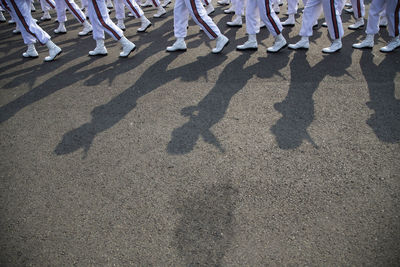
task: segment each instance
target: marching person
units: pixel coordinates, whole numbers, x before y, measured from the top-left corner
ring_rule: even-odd
[[[27,51],[22,54],[24,58],[37,58],[38,54],[35,48],[36,41],[38,41],[42,44],[44,44],[48,47],[49,51],[49,56],[45,57],[45,61],[49,62],[54,60],[62,52],[61,48],[56,45],[52,42],[50,37],[36,22],[32,17],[30,10],[30,6],[31,4],[30,0],[0,0],[5,3],[11,13],[17,24],[21,32],[24,42],[28,47]]]
[[[176,0],[174,8],[174,33],[176,40],[174,44],[166,48],[167,52],[182,51],[186,51],[186,44],[184,40],[187,35],[188,15],[190,14],[193,19],[198,26],[203,30],[210,39],[216,39],[216,47],[212,49],[212,53],[220,53],[228,43],[229,39],[221,33],[218,27],[208,15],[206,9],[205,9],[201,0]]]
[[[283,27],[278,17],[275,13],[272,8],[272,2],[269,0],[248,0],[246,6],[246,28],[248,35],[248,40],[242,45],[237,46],[237,50],[256,50],[258,46],[257,42],[256,35],[259,31],[260,24],[257,19],[259,15],[261,20],[266,26],[271,34],[275,39],[274,43],[272,47],[268,47],[267,52],[275,53],[286,47],[287,43],[285,38],[283,37],[282,32]]]
[[[58,28],[53,31],[57,34],[65,34],[67,31],[65,25],[65,21],[67,20],[66,13],[66,8],[69,10],[78,21],[80,23],[84,26],[83,27],[82,31],[77,34],[80,36],[84,36],[89,34],[92,30],[92,25],[87,21],[86,16],[79,7],[74,1],[75,0],[55,0],[56,4],[57,19],[59,23],[59,24]]]
[[[332,53],[336,52],[342,48],[342,44],[341,39],[344,33],[342,22],[340,15],[343,4],[342,0],[338,1],[332,0],[308,0],[306,5],[303,11],[303,15],[302,24],[299,35],[301,36],[301,40],[294,44],[290,44],[288,48],[295,49],[309,49],[309,38],[313,33],[313,26],[315,22],[319,17],[322,11],[323,10],[331,39],[333,40],[331,46],[323,49],[322,50],[323,53]]]
[[[393,38],[388,44],[380,49],[381,52],[391,52],[400,46],[400,40],[399,36],[400,28],[399,22],[400,12],[400,0],[373,0],[370,6],[368,17],[367,27],[366,31],[367,37],[360,43],[353,44],[353,48],[359,49],[364,48],[373,48],[374,44],[374,35],[379,32],[380,20],[380,14],[384,9],[386,4],[386,14],[388,25],[389,35]]]
[[[117,25],[120,29],[125,30],[124,20],[125,16],[125,12],[124,7],[127,6],[130,11],[133,15],[135,17],[140,19],[141,21],[141,27],[136,31],[139,32],[145,32],[151,25],[151,23],[144,14],[143,10],[140,7],[135,0],[115,0],[114,5],[115,3],[116,16],[117,22],[118,20]]]
[[[95,56],[99,55],[103,56],[107,55],[107,50],[104,44],[105,35],[103,34],[105,30],[114,40],[119,41],[122,47],[122,51],[119,56],[122,57],[128,57],[137,47],[125,37],[122,30],[118,26],[114,24],[110,18],[108,13],[108,9],[104,0],[89,0],[88,5],[89,17],[93,25],[93,38],[96,42],[96,48],[88,53],[91,56]]]

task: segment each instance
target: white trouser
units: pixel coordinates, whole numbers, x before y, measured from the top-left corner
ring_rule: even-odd
[[[306,5],[303,11],[302,26],[299,35],[302,36],[312,36],[313,32],[313,26],[315,22],[321,14],[322,10],[324,11],[325,20],[328,26],[328,31],[332,40],[342,38],[344,32],[340,15],[342,6],[344,1],[340,0],[308,0]]]
[[[67,20],[66,13],[66,8],[68,8],[68,9],[79,22],[82,23],[86,20],[86,16],[85,15],[79,7],[74,1],[75,0],[55,0],[56,4],[57,18],[58,22],[64,22]]]
[[[115,40],[120,40],[124,36],[122,31],[119,27],[114,24],[110,18],[108,13],[108,9],[104,0],[88,0],[88,7],[89,17],[93,27],[93,40],[105,39],[104,30]]]
[[[280,34],[283,28],[280,21],[278,17],[275,13],[272,8],[272,1],[268,0],[248,0],[246,4],[246,28],[248,34],[255,34],[259,32],[259,23],[257,19],[259,16],[266,26],[271,34],[275,37]]]
[[[206,5],[212,4],[212,0],[202,0],[202,2]]]
[[[363,18],[365,15],[365,9],[364,0],[351,0],[353,11],[354,16],[357,20],[359,18]]]
[[[51,9],[55,9],[55,4],[54,0],[40,0],[40,4],[41,4],[42,11],[47,12]]]
[[[31,44],[36,43],[36,39],[42,44],[46,43],[50,40],[50,36],[39,26],[37,24],[34,20],[31,15],[30,9],[31,1],[29,0],[6,0],[7,5],[10,9],[13,18],[16,19],[16,22],[20,30],[25,44]]]
[[[143,16],[144,14],[143,10],[140,7],[135,0],[123,0],[125,4],[126,8],[127,6],[128,8],[134,16],[134,17],[139,18]]]
[[[123,20],[125,17],[125,8],[124,1],[122,0],[114,0],[115,16],[116,19],[119,20]]]
[[[161,5],[160,0],[152,0],[152,3],[154,7],[159,7]],[[132,1],[135,2],[134,0]]]
[[[81,0],[81,6],[85,8],[89,7],[88,6],[88,0]]]
[[[200,26],[210,39],[214,39],[218,37],[221,33],[218,27],[208,15],[203,5],[201,0],[176,0],[174,8],[174,34],[176,38],[183,38],[187,36],[188,15],[190,14],[196,24]]]
[[[232,3],[235,9],[235,15],[240,16],[243,14],[246,1],[247,0],[232,0]]]
[[[377,34],[379,31],[379,20],[380,14],[384,9],[386,3],[386,16],[388,20],[388,29],[390,37],[394,37],[399,35],[400,27],[399,23],[400,11],[400,0],[372,0],[370,7],[368,16],[368,20],[366,32],[368,34]]]

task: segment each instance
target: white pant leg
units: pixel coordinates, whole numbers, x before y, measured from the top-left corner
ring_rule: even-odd
[[[245,3],[246,0],[236,0],[235,3],[234,8],[235,6],[235,15],[240,16],[243,14]]]
[[[188,21],[189,11],[184,0],[175,0],[174,11],[174,36],[177,38],[185,38],[187,35],[187,31]]]
[[[138,18],[142,17],[144,13],[142,9],[140,7],[135,0],[125,0],[125,4],[131,12],[137,18]]]
[[[340,1],[341,0],[323,0],[322,3],[326,22],[328,26],[328,30],[331,38],[332,40],[342,38],[342,37],[344,33],[342,22],[339,9]]]
[[[159,7],[161,5],[160,0],[152,0],[152,3],[154,7]]]
[[[68,9],[79,22],[82,23],[86,20],[86,16],[85,15],[79,7],[74,1],[75,0],[64,0],[65,2],[65,4]]]
[[[115,40],[120,40],[124,36],[122,30],[117,26],[113,23],[109,16],[105,1],[103,0],[88,0],[88,8],[90,20],[92,22],[93,30],[93,38],[96,40],[100,39],[104,39],[104,30]]]
[[[44,3],[44,7],[48,9],[44,10],[45,11],[49,11],[51,9],[55,9],[55,1],[53,0],[41,0],[41,2],[43,1]]]
[[[272,4],[270,0],[256,0],[259,10],[260,17],[262,21],[263,21],[270,32],[273,36],[276,36],[280,34],[283,28],[280,21],[278,17],[275,13],[272,8]]]
[[[184,0],[185,3],[188,10],[196,24],[198,24],[203,30],[210,39],[214,39],[218,37],[221,33],[218,27],[208,15],[201,1],[199,0]]]
[[[399,23],[400,17],[400,0],[395,0],[389,1],[391,0],[386,0],[386,14],[388,21],[388,26],[389,36],[394,37],[399,35],[400,27]]]
[[[356,19],[361,18],[365,16],[365,11],[364,0],[351,0],[354,16]]]
[[[288,13],[289,15],[293,14],[297,14],[298,4],[298,0],[290,0],[286,1],[288,2]]]
[[[30,4],[31,4],[30,0],[6,0],[7,5],[10,9],[13,18],[16,19],[16,22],[20,30],[25,44],[30,44],[35,43],[37,39],[41,44],[45,44],[50,40],[50,36],[39,26],[37,24],[34,20],[31,15],[30,8]]]
[[[259,21],[259,12],[257,4],[257,2],[253,0],[248,0],[246,3],[246,8],[245,12],[246,12],[245,18],[246,22],[246,30],[248,34],[253,35],[259,33],[260,22]]]
[[[308,0],[306,5],[303,11],[302,22],[302,23],[299,35],[305,37],[309,37],[313,35],[313,26],[315,22],[320,16],[322,12],[322,0]]]
[[[88,6],[88,0],[81,0],[81,6],[85,8],[89,7]]]
[[[122,0],[114,0],[115,16],[117,20],[123,20],[125,17],[125,8],[124,1]]]
[[[379,25],[380,13],[384,10],[384,6],[385,0],[373,0],[370,5],[368,16],[367,26],[366,30],[366,34],[377,34],[379,31]]]
[[[56,8],[57,18],[58,22],[63,22],[67,21],[66,12],[66,6],[64,0],[55,0],[56,4]]]

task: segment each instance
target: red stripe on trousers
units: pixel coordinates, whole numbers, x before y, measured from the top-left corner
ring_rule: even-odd
[[[127,2],[133,12],[135,13],[138,18],[140,17],[139,13],[134,7],[131,2],[131,0],[126,0],[126,4]]]
[[[69,0],[65,0],[65,2],[69,8],[75,15],[82,24],[84,21],[84,19],[80,17],[78,13],[72,6]]]
[[[399,18],[400,4],[400,0],[398,0],[397,3],[395,10],[394,18],[395,20],[394,27],[395,25],[395,37],[399,35]]]
[[[52,1],[47,0],[46,1],[50,6],[53,10],[55,7],[51,2]]]
[[[117,40],[120,40],[121,38],[114,30],[105,23],[101,15],[101,13],[97,5],[97,4],[96,0],[92,0],[93,5],[98,18],[100,22],[103,26],[104,28],[108,30],[115,36]]]
[[[339,38],[339,34],[337,22],[336,17],[336,11],[334,3],[334,0],[330,0],[331,12],[332,19],[335,36],[335,39],[338,39]]]
[[[152,0],[154,6],[157,7],[158,7],[158,6],[155,0]]]
[[[268,18],[270,21],[270,22],[274,29],[278,36],[281,33],[273,18],[270,13],[271,13],[270,9],[269,0],[265,0],[266,12],[267,12],[266,14]]]
[[[357,0],[357,4],[358,14],[358,18],[361,18],[361,5],[360,0]]]
[[[217,35],[200,16],[196,7],[195,0],[190,0],[191,6],[194,14],[196,18],[199,22],[199,23],[203,25],[204,27],[210,34],[212,36],[215,38],[219,37]]]

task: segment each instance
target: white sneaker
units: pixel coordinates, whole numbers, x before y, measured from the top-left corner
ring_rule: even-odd
[[[309,41],[308,37],[302,37],[297,43],[293,44],[289,44],[288,47],[291,49],[297,50],[300,49],[309,49]]]
[[[59,27],[53,31],[55,32],[53,33],[60,34],[65,34],[67,31],[65,27],[65,25],[62,21],[60,24],[59,22]]]
[[[241,16],[237,16],[233,21],[229,22],[227,22],[227,25],[231,27],[242,27],[242,18]]]
[[[240,51],[243,50],[257,50],[258,48],[258,46],[256,36],[255,34],[249,34],[249,39],[243,45],[239,45],[235,48]]]
[[[106,47],[104,45],[104,39],[99,39],[97,40],[96,41],[96,48],[93,50],[89,51],[89,56],[106,56],[108,53]]]
[[[336,39],[332,42],[331,46],[323,49],[322,50],[323,53],[334,53],[338,51],[342,48],[342,44],[341,39]]]
[[[27,51],[22,54],[24,56],[22,57],[29,58],[37,58],[38,56],[38,54],[35,48],[35,45],[33,44],[28,44],[28,48]]]
[[[276,53],[280,51],[282,49],[287,46],[287,42],[283,36],[284,35],[280,34],[276,36],[275,41],[273,46],[268,48],[267,51],[268,52],[272,53]]]
[[[171,0],[164,0],[163,4],[162,5],[163,8],[167,7],[171,2]]]
[[[235,9],[232,5],[230,8],[224,10],[224,13],[227,14],[231,14],[235,13]]]
[[[117,25],[121,30],[125,31],[126,29],[126,27],[125,27],[123,19],[119,19],[121,20],[118,20]]]
[[[92,33],[92,26],[86,19],[83,24],[84,24],[83,29],[82,31],[77,34],[80,36],[85,36],[89,34],[91,31]]]
[[[140,6],[144,8],[147,7],[151,7],[152,5],[152,4],[151,0],[147,0],[143,3],[140,3]]]
[[[166,48],[166,51],[170,52],[181,51],[186,51],[187,49],[186,44],[184,40],[184,38],[177,38],[177,39],[173,45]]]
[[[379,26],[382,27],[386,27],[388,23],[387,17],[386,16],[382,16],[381,18],[380,16]]]
[[[288,19],[283,22],[282,21],[282,26],[287,27],[291,27],[295,26],[295,18],[293,14],[290,14],[288,18]]]
[[[220,0],[216,2],[220,5],[229,5],[230,4],[230,0]]]
[[[373,48],[374,44],[374,35],[368,34],[364,40],[360,43],[353,44],[352,47],[357,49],[368,48]]]
[[[392,38],[392,40],[385,46],[380,49],[381,52],[385,52],[385,53],[394,51],[396,48],[400,47],[400,40],[399,36]]]
[[[40,19],[42,21],[46,21],[51,20],[51,17],[48,11],[45,11],[43,15]]]
[[[207,15],[208,15],[212,14],[215,10],[212,4],[211,3],[205,7],[206,11],[207,11]]]
[[[143,15],[141,18],[142,21],[141,26],[137,31],[138,32],[144,32],[152,25],[150,21]]]
[[[61,48],[56,45],[50,40],[46,43],[46,44],[49,50],[49,56],[45,57],[45,59],[44,59],[46,62],[53,61],[56,57],[62,53],[62,52]]]
[[[355,23],[347,27],[350,29],[355,30],[362,28],[364,25],[364,19],[362,18],[358,18],[360,19],[357,19]]]
[[[212,53],[216,54],[221,52],[225,46],[229,43],[229,39],[225,36],[221,34],[216,39],[216,46],[213,50],[212,48]]]
[[[131,52],[132,52],[136,49],[136,45],[128,40],[124,35],[120,40],[120,42],[122,46],[122,51],[119,56],[124,58],[129,56]]]
[[[158,18],[159,18],[165,15],[166,13],[165,9],[161,6],[159,6],[157,13],[153,15],[153,17]]]

